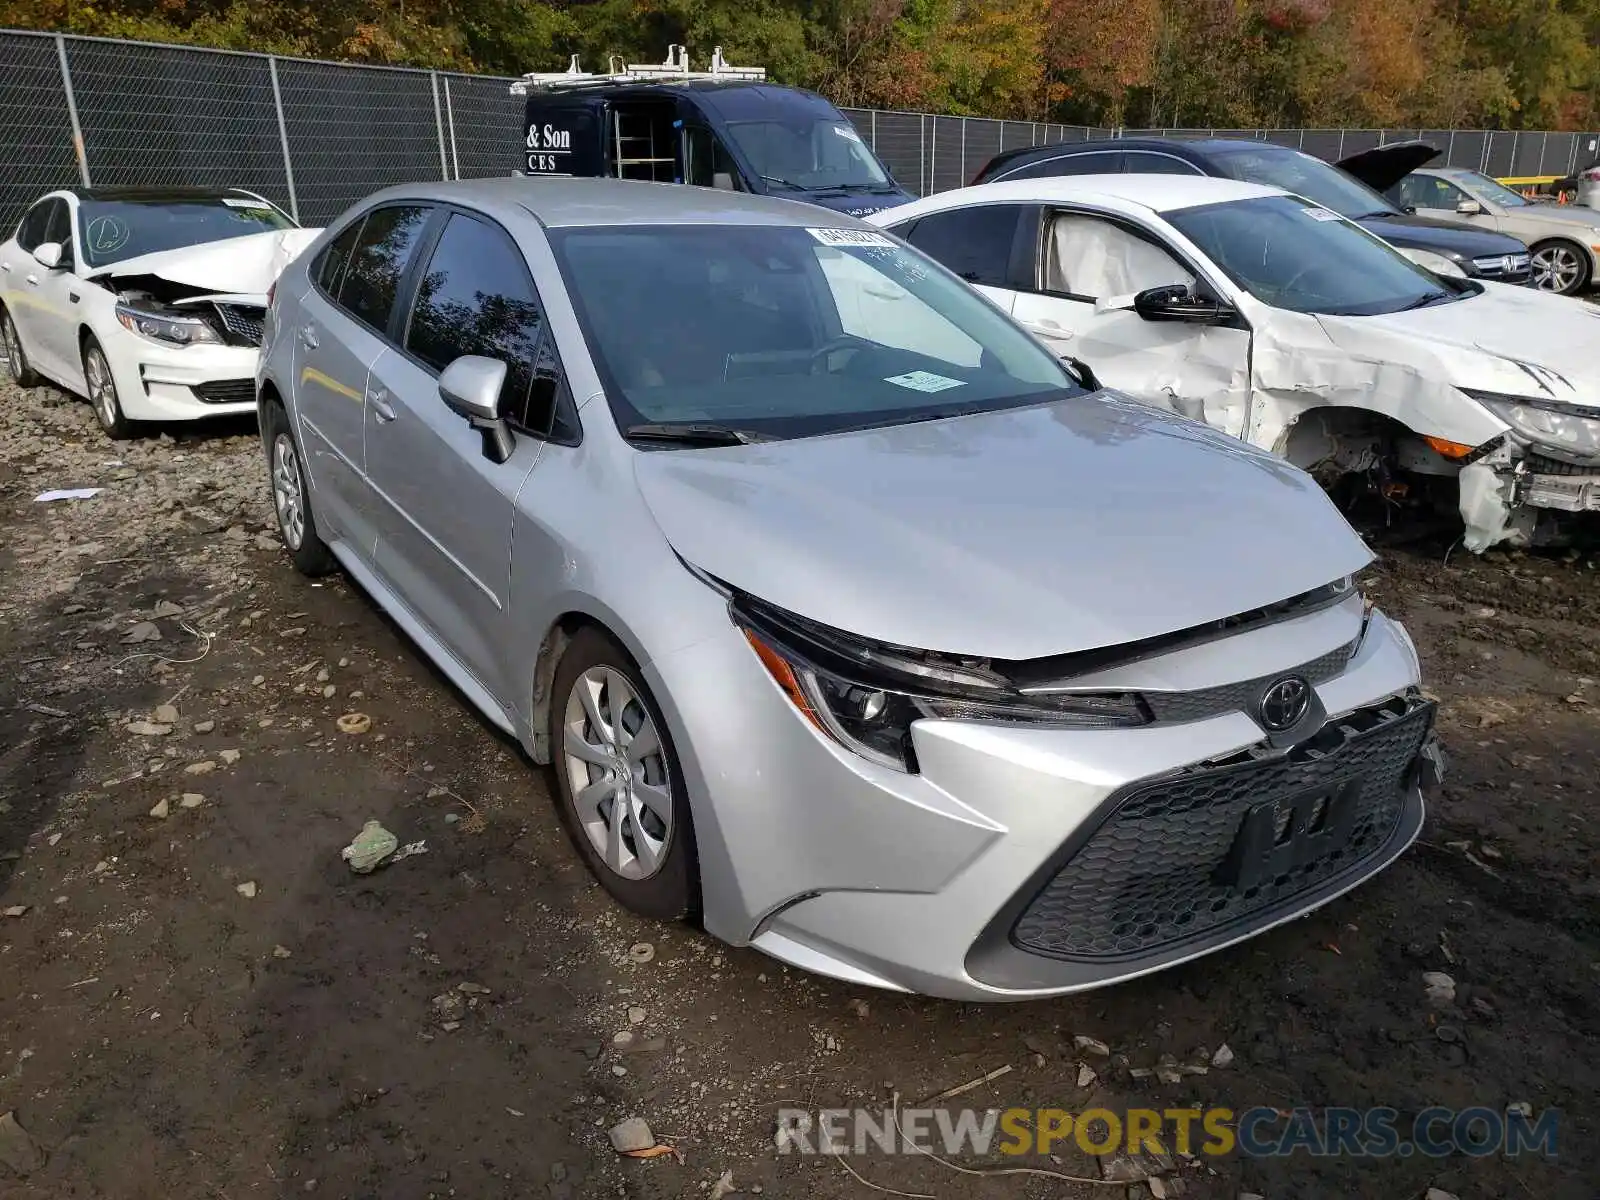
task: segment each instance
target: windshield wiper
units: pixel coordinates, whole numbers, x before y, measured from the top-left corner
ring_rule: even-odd
[[[1390,209],[1388,210],[1376,210],[1360,214],[1348,219],[1357,220],[1386,218],[1398,215],[1406,215],[1394,210]]]
[[[772,440],[769,436],[758,432],[710,423],[642,423],[629,426],[624,431],[624,436],[631,440],[668,442],[696,446],[723,446],[740,445]]]
[[[1453,297],[1453,293],[1443,290],[1427,292],[1416,300],[1405,305],[1395,311],[1409,311],[1425,307],[1442,300],[1447,300]]]
[[[784,178],[766,174],[761,174],[759,177],[764,181],[778,184],[793,190],[799,191],[806,190],[800,185],[794,182]]]

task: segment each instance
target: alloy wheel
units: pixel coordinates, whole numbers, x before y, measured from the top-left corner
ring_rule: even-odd
[[[673,801],[670,779],[659,733],[645,703],[625,676],[609,666],[594,666],[577,678],[568,696],[563,718],[563,755],[578,822],[606,867],[621,878],[638,880],[657,874],[666,858],[672,835]]]
[[[9,373],[14,383],[21,387],[23,377],[22,373],[21,350],[17,333],[12,318],[6,313],[0,320],[0,334],[3,338]]]
[[[280,530],[290,551],[298,551],[304,539],[305,527],[302,481],[296,449],[289,433],[279,432],[273,442],[272,479],[273,499]]]
[[[1573,289],[1582,276],[1583,265],[1576,250],[1563,245],[1551,245],[1538,250],[1531,256],[1535,284],[1541,290],[1564,293]]]
[[[113,380],[103,354],[97,349],[91,349],[85,357],[85,373],[87,388],[92,405],[99,420],[106,429],[112,429],[118,424],[120,413]]]

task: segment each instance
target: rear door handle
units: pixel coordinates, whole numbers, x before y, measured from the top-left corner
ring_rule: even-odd
[[[383,423],[393,422],[397,416],[397,412],[390,403],[390,394],[385,388],[380,387],[370,390],[367,398],[373,409],[376,418]]]
[[[30,274],[25,277],[27,283],[31,286],[37,286],[39,283],[39,278],[34,274]]]
[[[1072,331],[1049,319],[1041,319],[1033,321],[1024,322],[1025,327],[1038,334],[1064,339],[1068,339],[1073,336]]]
[[[315,349],[318,345],[318,341],[314,327],[305,324],[299,331],[299,338],[303,346],[307,349]]]

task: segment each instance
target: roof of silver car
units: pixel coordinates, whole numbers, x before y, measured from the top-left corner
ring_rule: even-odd
[[[502,210],[513,207],[523,208],[548,227],[654,224],[733,224],[871,228],[855,218],[811,204],[777,198],[695,186],[596,178],[523,176],[408,185],[385,192],[384,199],[429,199]]]

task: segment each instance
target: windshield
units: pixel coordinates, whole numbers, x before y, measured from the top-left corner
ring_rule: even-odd
[[[894,186],[883,168],[848,121],[802,116],[798,119],[734,121],[726,124],[728,134],[764,181],[780,189],[813,191],[831,189],[878,191],[894,191]]]
[[[923,256],[877,231],[769,226],[649,226],[558,230],[550,236],[619,425],[719,425],[766,437],[794,437],[1019,406],[1083,391],[1059,362],[978,294]],[[668,281],[658,288],[640,287],[641,279]]]
[[[295,228],[293,220],[266,202],[246,197],[221,196],[174,200],[83,200],[78,211],[86,265],[98,267],[148,254],[274,230]]]
[[[1455,178],[1479,199],[1507,208],[1517,208],[1531,206],[1531,201],[1492,178],[1477,172],[1464,172]]]
[[[1166,213],[1164,218],[1186,236],[1242,288],[1268,305],[1296,312],[1335,315],[1376,315],[1461,299],[1465,295],[1444,288],[1440,280],[1364,230],[1330,212],[1293,197],[1273,196],[1197,207]]]
[[[1395,214],[1397,210],[1388,200],[1340,169],[1304,153],[1282,148],[1266,147],[1262,149],[1229,150],[1215,153],[1216,167],[1223,175],[1237,180],[1276,186],[1306,197],[1348,218]]]

